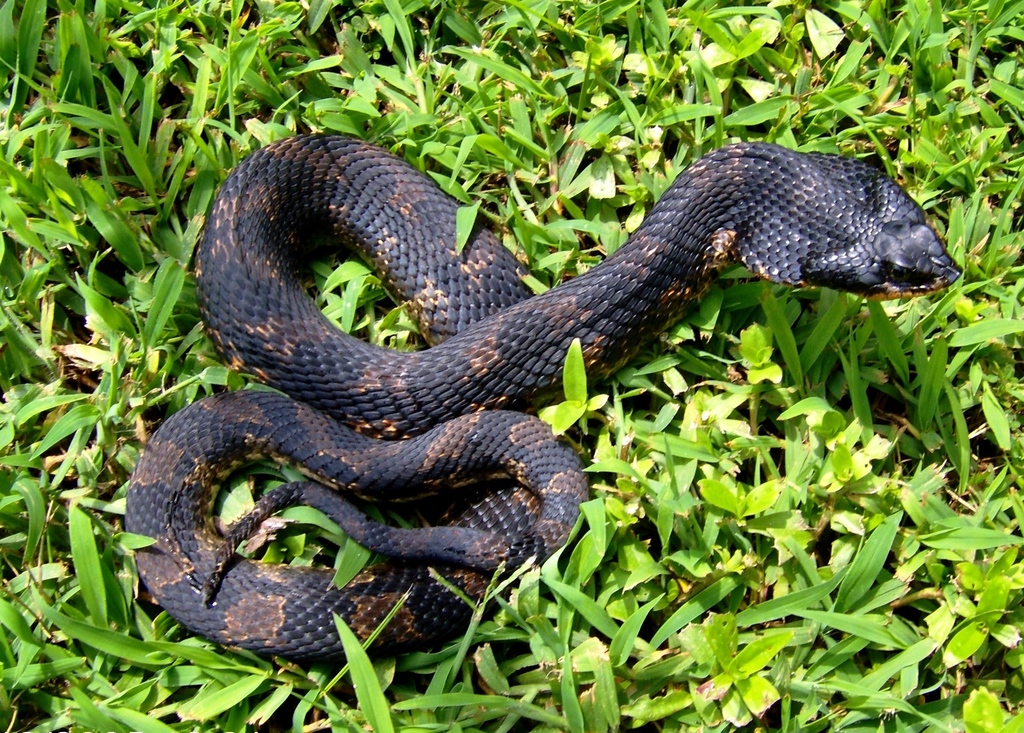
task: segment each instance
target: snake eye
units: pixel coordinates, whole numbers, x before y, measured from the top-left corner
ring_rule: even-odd
[[[913,276],[912,270],[904,266],[897,263],[888,263],[889,279],[893,281],[904,281]]]

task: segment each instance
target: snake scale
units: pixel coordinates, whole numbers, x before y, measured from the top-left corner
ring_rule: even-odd
[[[548,557],[567,540],[588,490],[579,458],[536,418],[516,412],[558,385],[567,348],[579,338],[589,376],[600,379],[629,362],[644,344],[679,319],[725,264],[740,261],[755,274],[779,283],[828,286],[882,299],[930,292],[950,284],[960,273],[915,203],[890,178],[861,162],[836,156],[798,153],[771,144],[739,143],[713,151],[681,173],[624,246],[589,271],[538,296],[527,297],[521,264],[486,229],[476,229],[462,251],[455,249],[457,204],[418,170],[377,147],[337,136],[296,136],[255,152],[231,173],[218,194],[195,257],[199,303],[207,331],[231,367],[254,375],[277,392],[248,390],[205,398],[171,416],[151,439],[130,481],[125,527],[156,541],[136,553],[138,572],[153,599],[190,630],[226,645],[304,662],[342,657],[335,613],[364,640],[399,606],[374,645],[380,653],[423,647],[460,633],[473,610],[452,588],[479,602],[497,570]],[[349,245],[372,263],[394,296],[406,302],[430,348],[408,354],[379,348],[342,333],[323,316],[302,286],[301,276],[311,249],[327,240]],[[330,570],[253,561],[237,555],[237,546],[280,509],[299,504],[320,508],[355,540],[386,557],[339,589]],[[220,533],[210,517],[218,483],[242,462],[267,457],[296,466],[311,480],[286,483],[266,493],[247,516]],[[344,496],[389,502],[450,493],[458,487],[498,477],[514,478],[516,486],[474,498],[431,528],[402,529],[372,522]]]

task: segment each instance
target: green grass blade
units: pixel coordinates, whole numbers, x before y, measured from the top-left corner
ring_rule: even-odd
[[[807,373],[818,360],[827,345],[832,341],[833,337],[846,315],[847,307],[846,297],[840,294],[820,319],[799,354],[802,373]]]
[[[75,574],[78,579],[80,588],[93,623],[100,627],[107,627],[107,603],[102,569],[90,518],[83,510],[73,505],[69,510],[69,527],[73,560],[75,565]]]
[[[871,317],[871,322],[878,339],[879,345],[900,379],[905,382],[909,380],[909,364],[892,325],[891,321],[880,304],[876,302],[868,302],[867,306]]]
[[[658,648],[671,636],[677,633],[688,624],[702,616],[742,585],[740,579],[730,576],[718,580],[678,608],[662,625],[652,637],[650,643],[652,647]]]
[[[153,344],[159,336],[178,303],[185,279],[185,272],[179,263],[173,258],[167,258],[159,267],[153,283],[152,305],[146,317],[143,327],[143,338],[145,343]]]
[[[360,642],[342,620],[336,618],[336,624],[345,652],[350,673],[360,707],[372,729],[379,733],[393,733],[394,727],[388,702],[383,693],[374,668]]]
[[[769,290],[765,289],[761,298],[761,303],[763,308],[775,341],[786,365],[786,372],[791,375],[792,382],[797,385],[802,384],[804,375],[801,359],[792,330],[779,302]]]
[[[845,575],[845,571],[841,571],[831,578],[812,587],[796,591],[782,597],[769,600],[740,612],[736,617],[736,623],[739,628],[745,628],[755,624],[760,624],[784,618],[791,615],[798,615],[806,611],[810,607],[818,604],[825,600],[839,585]]]
[[[259,691],[267,682],[266,678],[258,675],[250,675],[237,680],[227,685],[215,684],[208,685],[186,704],[181,706],[177,710],[177,714],[181,719],[202,721],[211,719],[235,707]]]
[[[875,584],[876,578],[884,565],[897,535],[903,513],[897,513],[889,516],[874,530],[863,544],[849,568],[838,590],[832,610],[838,613],[843,613],[854,610],[866,599],[869,591]]]

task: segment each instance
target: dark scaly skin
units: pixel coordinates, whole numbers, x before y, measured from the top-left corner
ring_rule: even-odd
[[[472,414],[484,409],[521,405],[558,383],[567,347],[579,337],[591,376],[606,375],[628,362],[645,342],[679,318],[725,263],[738,260],[760,276],[782,283],[829,285],[876,297],[911,295],[942,288],[960,274],[914,203],[888,178],[861,163],[828,156],[804,156],[771,145],[741,144],[715,151],[683,173],[624,247],[585,275],[528,301],[519,282],[520,271],[508,253],[481,232],[462,254],[453,250],[456,205],[423,176],[379,149],[343,138],[297,137],[268,146],[238,167],[222,188],[196,256],[200,303],[210,334],[231,364],[365,433],[389,437],[421,434],[444,421],[468,414],[472,423],[438,428],[473,445],[492,444],[513,413]],[[227,644],[303,660],[340,655],[332,614],[338,614],[365,639],[404,593],[411,593],[380,645],[386,649],[411,648],[454,635],[468,617],[469,608],[430,577],[423,562],[395,562],[369,569],[343,589],[332,588],[329,572],[240,561],[224,569],[225,543],[210,529],[209,504],[219,469],[253,453],[254,442],[262,453],[300,463],[308,458],[267,442],[273,433],[305,446],[323,441],[351,446],[356,438],[282,397],[276,412],[304,416],[263,420],[265,405],[244,396],[202,401],[173,417],[155,436],[132,479],[126,519],[129,530],[159,539],[137,555],[140,573],[156,600],[192,630]],[[570,459],[538,485],[473,504],[434,535],[392,534],[348,512],[346,504],[315,484],[289,485],[265,501],[230,540],[240,539],[265,515],[289,503],[310,503],[324,509],[361,541],[393,557],[429,562],[474,600],[482,596],[495,561],[520,562],[529,552],[543,559],[566,538],[586,489]],[[310,245],[328,237],[355,245],[376,264],[392,291],[410,299],[432,349],[401,355],[368,345],[333,329],[303,292],[297,276]],[[339,455],[340,464],[363,463],[371,482],[414,458],[422,444],[402,445],[383,466]],[[304,470],[365,495],[363,490],[307,464]],[[451,470],[462,470],[452,451]],[[477,432],[490,419],[498,426]]]
[[[220,560],[225,545],[211,524],[210,505],[218,480],[243,457],[270,456],[299,467],[331,488],[305,481],[280,487],[294,498],[275,507],[298,503],[312,505],[336,520],[351,537],[380,552],[425,560],[444,578],[473,598],[481,598],[501,562],[510,570],[531,557],[547,557],[565,542],[588,492],[586,480],[571,448],[555,440],[546,425],[532,416],[501,411],[481,413],[450,421],[408,441],[380,441],[362,436],[304,405],[277,393],[242,391],[201,400],[171,417],[154,436],[133,474],[127,521],[129,531],[157,538],[158,543],[137,553],[137,566],[150,592],[170,614],[207,638],[260,653],[281,655],[298,661],[339,658],[343,649],[334,628],[333,614],[338,613],[362,639],[370,635],[407,592],[402,608],[377,641],[377,651],[398,651],[450,636],[468,623],[472,608],[431,577],[426,563],[390,562],[366,568],[341,590],[333,585],[333,570],[284,566],[241,559],[231,565],[220,581],[211,605],[206,602],[203,585]],[[511,512],[484,502],[455,518],[449,526],[403,531],[367,522],[334,489],[341,489],[368,499],[409,499],[491,475],[509,475],[530,488],[538,501],[527,508],[531,521],[517,525],[524,513],[515,502]]]
[[[347,183],[349,160],[369,155],[367,146],[340,137],[290,138],[260,151],[241,164],[223,186],[196,256],[200,303],[210,334],[231,364],[367,433],[392,437],[419,433],[438,422],[482,409],[523,407],[536,394],[557,385],[568,346],[579,337],[590,375],[605,376],[629,361],[646,342],[678,320],[724,263],[740,260],[755,273],[780,283],[835,286],[881,298],[928,292],[951,282],[959,273],[916,204],[886,176],[860,162],[832,156],[803,155],[769,144],[740,144],[714,151],[679,176],[627,243],[598,267],[537,297],[519,302],[467,327],[437,346],[416,353],[396,353],[367,344],[334,329],[303,291],[295,275],[313,231],[342,239],[367,238],[389,252],[406,239],[405,230],[426,230],[455,213],[449,198],[435,188],[415,188],[418,209],[407,217],[395,214],[395,202]],[[430,283],[453,301],[459,286]],[[370,148],[386,167],[401,165],[385,152]],[[449,265],[448,272],[472,273],[471,266]],[[392,197],[399,202],[410,187],[403,183]]]

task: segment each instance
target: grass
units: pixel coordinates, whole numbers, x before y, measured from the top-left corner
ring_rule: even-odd
[[[7,80],[0,109],[0,566],[0,729],[15,730],[515,730],[768,730],[1015,731],[1024,723],[1022,504],[1024,376],[1018,358],[1024,323],[1021,204],[1024,181],[1024,2],[967,0],[728,5],[696,0],[674,9],[657,0],[559,3],[534,0],[495,4],[398,0],[358,3],[158,3],[7,0],[0,5],[0,65]],[[157,608],[137,601],[130,538],[120,533],[127,480],[147,437],[167,415],[202,396],[250,381],[222,366],[198,322],[189,260],[218,184],[236,161],[273,139],[308,129],[350,134],[382,144],[428,172],[451,194],[479,209],[533,271],[532,287],[543,289],[588,268],[621,244],[678,171],[705,151],[737,138],[866,157],[900,180],[925,208],[966,274],[949,292],[907,302],[869,303],[830,291],[783,291],[730,271],[688,317],[613,379],[569,391],[580,420],[567,434],[581,449],[594,483],[574,540],[559,555],[515,580],[510,598],[492,603],[469,634],[438,650],[371,662],[353,653],[349,670],[259,660],[192,637]],[[417,336],[364,267],[327,259],[312,268],[322,306],[341,326],[379,343],[412,348]],[[315,556],[324,538],[306,527],[279,543],[301,563]],[[229,501],[249,501],[252,476],[233,481]]]

